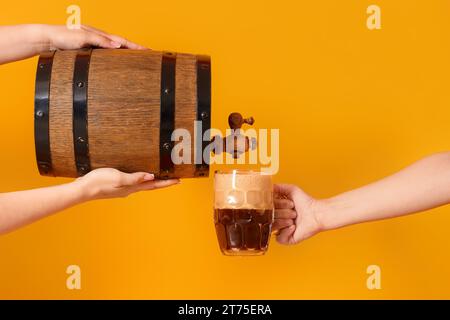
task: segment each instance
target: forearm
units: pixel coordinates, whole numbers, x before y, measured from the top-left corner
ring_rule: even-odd
[[[81,185],[78,181],[73,181],[75,182],[51,187],[22,191],[6,193],[0,194],[0,234],[10,231],[67,208],[88,200],[88,196]]]
[[[317,216],[323,229],[328,230],[352,224],[395,217],[429,209],[446,204],[450,202],[450,152],[445,152],[427,157],[394,174],[376,182],[325,200],[319,200],[317,204]]]
[[[48,38],[46,27],[45,25],[31,24],[25,24],[27,25],[4,26],[0,26],[0,64],[2,64],[10,62],[28,58],[38,54],[43,51],[49,50],[50,46],[50,42]]]

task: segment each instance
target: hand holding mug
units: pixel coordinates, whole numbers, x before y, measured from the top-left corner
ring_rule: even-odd
[[[281,244],[295,244],[312,236],[321,231],[321,226],[316,209],[319,202],[294,185],[286,184],[275,184],[274,189],[275,220],[272,229],[277,232],[277,241]]]

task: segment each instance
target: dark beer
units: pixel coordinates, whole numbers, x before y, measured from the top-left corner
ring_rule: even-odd
[[[215,209],[214,217],[216,230],[220,248],[224,254],[234,255],[235,254],[244,255],[248,254],[251,255],[264,254],[268,248],[274,214],[272,209]]]
[[[265,173],[250,171],[240,171],[234,170],[230,172],[216,172],[214,184],[215,193],[214,200],[214,221],[220,249],[224,255],[262,255],[267,251],[271,233],[271,229],[274,218],[273,193],[273,186],[271,176]]]

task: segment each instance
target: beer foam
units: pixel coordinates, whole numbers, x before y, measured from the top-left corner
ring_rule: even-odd
[[[269,209],[273,208],[273,187],[271,177],[271,175],[246,173],[221,173],[215,175],[215,208],[248,208]]]
[[[215,186],[216,190],[230,190],[234,189],[249,190],[272,190],[272,181],[270,175],[262,174],[256,174],[246,173],[242,174],[238,172],[237,174],[229,173],[221,173],[215,175]]]

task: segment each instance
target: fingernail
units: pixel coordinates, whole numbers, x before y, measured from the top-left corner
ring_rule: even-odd
[[[111,45],[115,48],[120,48],[121,46],[121,44],[117,42],[113,41],[111,41]]]
[[[143,180],[145,181],[149,181],[154,179],[154,175],[149,173],[147,173],[146,175],[145,173]]]

